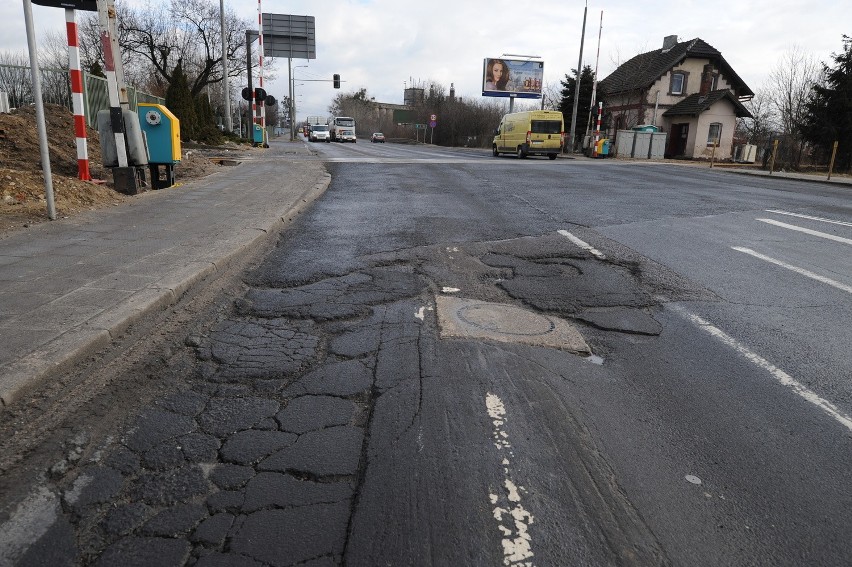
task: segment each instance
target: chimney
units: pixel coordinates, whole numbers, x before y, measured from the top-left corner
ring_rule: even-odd
[[[712,87],[713,79],[713,73],[714,69],[712,64],[706,64],[703,69],[701,80],[699,95],[705,95],[709,93]]]
[[[664,37],[662,52],[665,53],[672,49],[677,43],[677,35],[672,35]]]

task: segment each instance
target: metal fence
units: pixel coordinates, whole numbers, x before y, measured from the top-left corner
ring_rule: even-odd
[[[29,66],[0,65],[0,91],[8,94],[10,107],[15,108],[35,103]],[[73,111],[69,73],[66,69],[39,69],[43,102],[64,106]],[[90,128],[96,127],[97,112],[109,108],[109,101],[106,78],[84,73],[84,104],[87,123]],[[142,102],[146,103],[165,104],[165,99],[139,91],[135,88],[128,86],[128,97],[131,110],[136,111],[138,103]]]

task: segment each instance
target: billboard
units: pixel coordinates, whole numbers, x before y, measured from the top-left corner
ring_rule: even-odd
[[[541,98],[543,83],[543,61],[522,60],[502,58],[485,58],[483,66],[482,96],[530,98]]]
[[[315,30],[315,18],[311,16],[304,16],[281,14],[262,13],[263,41],[264,55],[268,57],[303,59],[316,59]]]

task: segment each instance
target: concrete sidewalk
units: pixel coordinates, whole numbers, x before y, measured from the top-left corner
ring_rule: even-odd
[[[0,400],[4,406],[14,402],[46,377],[107,344],[143,315],[174,303],[188,289],[273,234],[326,189],[331,179],[318,161],[293,159],[293,153],[311,155],[304,143],[272,142],[270,149],[257,152],[239,165],[170,189],[143,193],[127,204],[35,226],[0,240]]]
[[[739,174],[778,179],[784,179],[809,182],[814,183],[821,183],[841,186],[852,187],[852,177],[835,175],[829,180],[826,173],[820,175],[781,171],[775,171],[771,173],[767,170],[751,168],[740,168],[727,166],[729,167],[718,167],[718,171],[726,171]]]

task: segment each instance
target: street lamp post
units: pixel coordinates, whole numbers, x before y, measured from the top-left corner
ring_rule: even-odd
[[[295,79],[293,75],[293,69],[302,68],[307,68],[308,65],[297,66],[293,67],[291,64],[293,59],[288,58],[289,78],[290,78],[289,83],[290,88],[289,91],[289,108],[288,110],[290,118],[290,141],[295,141],[296,139],[295,129],[296,113],[296,107],[294,93],[295,84]]]
[[[231,116],[230,101],[230,89],[228,73],[227,42],[225,23],[224,0],[220,0],[220,20],[222,51],[223,93],[224,91],[224,107],[225,127],[228,133],[233,133],[233,125]]]

